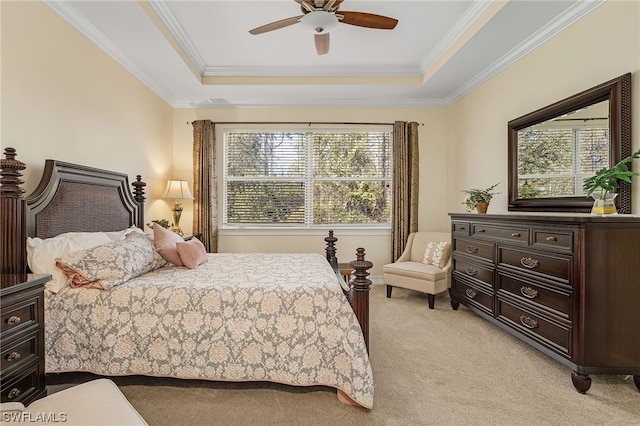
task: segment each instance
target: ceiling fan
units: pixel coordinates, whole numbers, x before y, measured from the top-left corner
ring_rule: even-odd
[[[330,37],[329,33],[340,22],[345,24],[376,29],[393,29],[398,23],[397,19],[369,13],[361,12],[339,11],[340,5],[345,0],[293,0],[300,4],[303,14],[284,19],[260,26],[249,31],[252,35],[256,35],[293,25],[299,22],[306,29],[314,34],[315,47],[319,56],[329,52]]]

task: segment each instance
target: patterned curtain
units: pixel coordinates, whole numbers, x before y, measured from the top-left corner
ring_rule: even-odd
[[[391,261],[397,260],[404,250],[409,234],[418,230],[418,189],[419,179],[418,122],[409,122],[395,121],[393,135],[393,182],[394,186],[393,191],[392,226],[391,236],[392,242]]]
[[[194,140],[193,145],[194,201],[193,224],[193,235],[201,234],[203,243],[209,253],[214,253],[218,251],[217,202],[217,180],[215,170],[215,125],[209,120],[199,120],[193,122],[193,134]]]

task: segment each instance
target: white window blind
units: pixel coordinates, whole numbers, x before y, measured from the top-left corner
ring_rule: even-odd
[[[280,131],[225,131],[224,210],[223,224],[230,227],[265,226],[273,227],[291,226],[308,227],[332,225],[358,226],[367,225],[389,226],[391,215],[391,136],[391,131],[348,130]]]

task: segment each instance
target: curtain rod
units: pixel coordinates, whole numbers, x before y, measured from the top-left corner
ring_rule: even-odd
[[[265,124],[308,124],[310,127],[312,124],[333,125],[388,125],[392,126],[395,123],[378,123],[368,122],[370,123],[362,122],[316,122],[302,121],[280,122],[217,122],[211,122],[214,124],[256,124],[260,125]],[[193,125],[193,121],[191,122],[187,121],[186,125]],[[422,127],[425,123],[417,123]]]

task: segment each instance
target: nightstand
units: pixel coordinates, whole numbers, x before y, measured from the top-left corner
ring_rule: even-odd
[[[44,284],[52,279],[50,275],[23,274],[0,274],[0,305],[1,309],[0,340],[0,348],[1,354],[0,365],[2,380],[0,395],[0,402],[20,402],[26,405],[39,398],[46,396],[46,388],[44,367]]]

